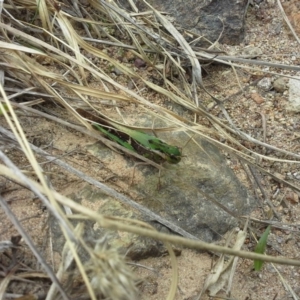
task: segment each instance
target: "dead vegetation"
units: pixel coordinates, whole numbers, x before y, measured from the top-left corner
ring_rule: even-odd
[[[269,208],[270,214],[259,220],[249,218],[252,223],[260,222],[293,231],[293,225],[274,221],[273,217],[279,216],[269,196],[264,192],[259,175],[263,175],[294,192],[300,192],[295,180],[287,180],[283,174],[273,172],[272,166],[276,163],[277,169],[288,164],[299,164],[300,155],[295,151],[267,143],[265,138],[257,139],[242,129],[244,124],[236,124],[227,108],[227,102],[245,91],[249,87],[243,87],[237,70],[242,70],[248,74],[264,74],[281,75],[280,70],[300,71],[300,67],[228,55],[225,48],[214,41],[207,50],[196,46],[201,37],[189,32],[195,43],[188,43],[168,18],[149,5],[148,14],[130,13],[123,10],[113,1],[88,1],[80,7],[74,1],[73,6],[52,1],[27,2],[17,1],[1,4],[0,77],[1,110],[0,145],[2,187],[1,208],[7,219],[1,222],[3,235],[0,242],[1,270],[0,299],[7,299],[34,299],[35,288],[24,289],[19,294],[10,286],[12,282],[36,281],[44,287],[39,290],[39,296],[48,299],[138,299],[137,279],[117,250],[108,248],[104,238],[96,241],[92,248],[83,237],[82,225],[72,226],[71,220],[89,219],[108,229],[130,232],[162,240],[169,251],[173,273],[167,299],[175,299],[178,281],[178,269],[175,255],[170,244],[177,244],[196,249],[213,251],[222,255],[203,286],[216,293],[223,286],[215,287],[223,279],[231,284],[238,257],[263,260],[269,262],[299,266],[300,261],[285,257],[265,256],[241,250],[246,237],[247,227],[240,231],[233,247],[212,245],[199,241],[158,233],[148,226],[137,221],[105,217],[72,201],[56,191],[50,176],[41,161],[58,165],[65,173],[93,184],[120,201],[135,202],[105,184],[94,179],[28,141],[27,128],[21,125],[20,118],[43,118],[67,128],[96,138],[109,146],[135,156],[157,167],[162,167],[142,156],[131,152],[93,132],[90,124],[76,112],[77,108],[91,109],[97,114],[105,114],[103,108],[113,107],[121,119],[123,110],[132,105],[156,118],[166,120],[170,126],[163,131],[187,130],[208,140],[218,146],[224,152],[239,160],[251,178],[255,190]],[[49,251],[41,252],[38,237],[31,237],[29,227],[25,228],[10,206],[8,191],[16,189],[20,186],[25,187],[37,197],[50,214],[56,218],[66,239],[66,243],[59,264],[55,262]],[[223,98],[210,90],[202,76],[201,64],[208,61],[230,66],[236,77],[239,90]],[[13,237],[10,233],[20,235],[41,268],[20,264],[20,256],[23,251],[18,237]],[[173,105],[179,105],[185,109],[184,116],[174,112]],[[79,247],[89,258],[85,263],[78,254]],[[233,255],[228,265],[224,266],[224,254]],[[148,94],[155,95],[160,101],[149,101]],[[299,298],[287,283],[290,293],[295,300]],[[14,230],[6,232],[6,226],[10,226],[8,220],[13,224]],[[140,68],[145,65],[149,66],[146,73]],[[270,71],[262,70],[266,65]],[[56,272],[54,266],[59,266]]]

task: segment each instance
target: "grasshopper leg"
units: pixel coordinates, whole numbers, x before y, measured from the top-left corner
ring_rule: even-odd
[[[137,162],[139,163],[135,163],[134,165],[132,177],[130,182],[129,186],[132,186],[134,182],[134,177],[136,168],[140,165],[149,165],[148,163],[144,162]]]
[[[161,173],[162,169],[161,168],[159,169],[158,178],[157,191],[159,191],[161,187]],[[159,164],[162,165],[162,163]]]

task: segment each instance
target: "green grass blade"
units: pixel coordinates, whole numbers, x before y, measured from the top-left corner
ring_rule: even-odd
[[[254,252],[260,254],[264,254],[267,243],[267,239],[270,232],[270,224],[260,238]],[[254,268],[256,271],[260,271],[262,267],[263,263],[263,261],[261,260],[254,260]]]

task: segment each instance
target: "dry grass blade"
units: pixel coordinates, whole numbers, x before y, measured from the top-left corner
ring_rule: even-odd
[[[0,299],[5,299],[6,295],[6,293],[5,293],[8,286],[11,280],[11,275],[9,274],[7,275],[6,275],[4,279],[1,281],[0,286]]]
[[[254,59],[245,58],[237,56],[213,55],[209,53],[205,52],[199,52],[195,51],[195,53],[199,59],[201,57],[207,59],[220,63],[233,67],[242,68],[259,72],[263,71],[261,69],[253,68],[252,65],[256,65],[269,67],[282,69],[285,70],[290,70],[299,71],[300,67],[296,65],[291,65],[276,63],[272,63],[272,62]],[[275,72],[264,70],[265,74],[270,74],[283,76],[290,77],[287,75],[281,74]],[[233,63],[233,62],[238,62],[242,64],[237,64]],[[292,78],[294,77],[290,76]]]
[[[282,283],[287,291],[289,291],[291,295],[294,300],[299,300],[299,295],[296,294],[296,293],[288,283],[283,276],[276,266],[275,267],[272,263],[272,266],[276,271]]]
[[[1,197],[0,198],[0,204],[2,208],[9,217],[11,221],[18,230],[29,247],[43,267],[47,272],[50,277],[55,284],[61,295],[65,300],[69,300],[68,296],[67,296],[58,280],[52,270],[48,265],[45,260],[39,252],[35,246],[31,239],[24,230],[17,219],[13,213],[10,209],[5,200]],[[5,286],[7,286],[9,282],[9,278],[8,277],[2,282]],[[0,151],[0,155],[3,160],[3,158],[2,153]]]
[[[167,19],[165,18],[156,10],[149,4],[145,1],[143,2],[150,7],[153,11],[155,15],[162,24],[172,35],[182,48],[184,52],[190,61],[191,65],[192,65],[193,79],[201,86],[203,85],[202,80],[201,67],[199,61],[196,57],[195,53],[194,52],[190,46],[183,37]]]
[[[12,50],[19,51],[27,53],[41,55],[46,55],[40,51],[34,49],[19,45],[16,45],[14,44],[1,41],[0,42],[0,47],[1,49]]]

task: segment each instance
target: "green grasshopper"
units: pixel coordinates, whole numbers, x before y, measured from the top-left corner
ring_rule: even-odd
[[[182,155],[178,147],[170,145],[153,136],[140,131],[135,130],[119,124],[107,119],[103,116],[99,117],[92,114],[82,109],[78,108],[76,110],[78,114],[90,121],[94,129],[98,130],[105,136],[109,139],[116,142],[124,147],[141,155],[157,163],[161,163],[166,161],[172,164],[176,164],[180,162]]]

